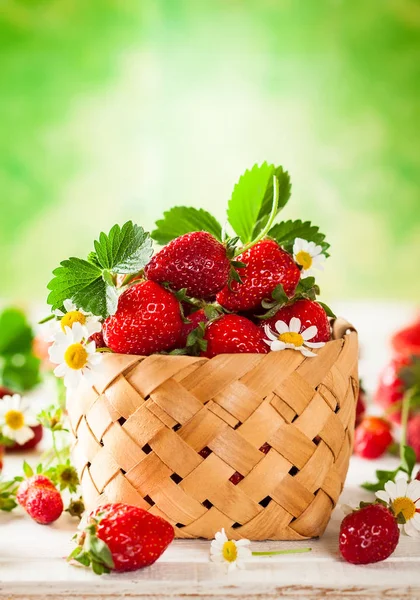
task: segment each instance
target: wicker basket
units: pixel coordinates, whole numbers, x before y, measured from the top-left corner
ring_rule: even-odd
[[[317,358],[306,358],[294,351],[253,354],[219,355],[211,359],[182,356],[153,355],[148,357],[111,354],[105,355],[102,372],[95,375],[94,386],[80,390],[68,402],[68,411],[75,439],[74,459],[80,475],[86,506],[90,509],[104,502],[123,502],[139,506],[172,522],[178,538],[212,538],[223,526],[229,538],[296,540],[319,536],[323,533],[344,484],[352,448],[358,381],[357,365],[358,353],[357,334],[348,323],[338,320],[333,323],[333,340],[317,351]]]

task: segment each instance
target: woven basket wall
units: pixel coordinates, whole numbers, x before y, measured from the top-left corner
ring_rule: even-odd
[[[290,350],[260,354],[219,355],[211,359],[182,356],[153,355],[148,357],[111,354],[105,355],[101,373],[96,375],[93,388],[84,388],[68,400],[68,411],[75,439],[74,459],[80,475],[85,502],[89,510],[104,502],[123,502],[139,506],[172,522],[179,538],[212,538],[223,526],[229,538],[296,540],[319,536],[323,533],[344,484],[352,447],[358,382],[357,363],[358,355],[357,334],[346,322],[338,320],[333,325],[333,340],[317,351],[317,358],[305,358],[298,352]]]

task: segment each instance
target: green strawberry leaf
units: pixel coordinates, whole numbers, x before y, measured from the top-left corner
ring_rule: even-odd
[[[270,184],[273,190],[273,176],[275,172],[275,167],[264,162],[261,166],[255,164],[251,170],[246,170],[235,185],[228,206],[227,214],[229,223],[243,244],[247,244],[255,237],[253,234],[259,220],[262,222],[265,217],[266,206],[267,204],[266,200]],[[267,213],[267,220],[271,209],[271,202]],[[271,200],[272,202],[273,191],[271,192]]]
[[[279,185],[279,194],[277,215],[287,203],[291,194],[291,183],[289,173],[283,170],[282,166],[276,167],[273,166],[273,171],[268,183],[261,207],[257,219],[256,224],[253,230],[252,238],[255,238],[264,228],[267,223],[272,208],[273,194],[273,175],[276,175]]]
[[[124,224],[122,228],[118,225],[113,226],[108,235],[102,232],[99,237],[99,241],[95,241],[94,244],[97,258],[100,266],[105,270],[121,274],[129,274],[136,273],[145,266],[151,257],[153,252],[151,239],[148,233],[144,232],[143,228],[129,221]]]
[[[281,222],[275,225],[269,230],[268,235],[274,239],[286,250],[291,253],[293,252],[293,245],[296,238],[304,239],[315,243],[323,248],[323,253],[328,257],[329,255],[327,251],[330,246],[325,240],[325,235],[319,232],[319,227],[312,225],[310,221],[303,222],[300,220],[291,220]]]
[[[338,318],[336,316],[330,307],[324,303],[318,300],[317,299],[317,303],[322,306],[322,307],[325,311],[328,317],[334,318],[334,319]]]
[[[53,271],[54,276],[47,286],[50,291],[47,301],[54,309],[63,309],[63,304],[66,299],[70,299],[79,307],[98,316],[105,318],[115,313],[118,305],[118,292],[115,286],[115,273],[123,274],[136,273],[144,267],[152,253],[152,248],[150,236],[144,232],[142,228],[129,221],[121,228],[117,225],[112,228],[108,235],[100,234],[99,241],[95,241],[95,247],[96,253],[89,254],[89,261],[73,257],[62,262],[58,268]]]
[[[152,231],[151,236],[158,244],[163,245],[184,234],[196,231],[207,231],[220,241],[222,238],[222,228],[220,224],[211,214],[204,210],[191,207],[177,206],[164,213],[163,219],[156,221],[156,229]]]
[[[406,444],[403,448],[402,460],[401,464],[400,469],[401,470],[408,474],[410,478],[416,463],[416,454],[413,448]]]
[[[34,474],[33,468],[25,461],[24,461],[23,465],[23,469],[24,475],[28,478],[32,477]]]

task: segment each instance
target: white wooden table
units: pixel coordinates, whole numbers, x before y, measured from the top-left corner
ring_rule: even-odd
[[[376,599],[389,598],[394,600],[420,598],[420,540],[403,537],[395,553],[387,561],[365,566],[353,566],[343,561],[338,554],[338,529],[344,514],[337,508],[322,539],[305,542],[262,542],[251,545],[254,550],[282,549],[305,546],[312,547],[312,553],[271,557],[255,557],[247,565],[247,569],[227,574],[218,565],[209,562],[209,542],[184,540],[174,542],[155,565],[144,570],[129,574],[96,576],[90,571],[67,564],[64,558],[74,546],[71,540],[78,522],[65,514],[53,526],[39,526],[18,510],[10,515],[0,513],[0,599],[81,600],[171,598],[205,598],[312,599]],[[387,358],[386,338],[395,328],[407,321],[414,312],[413,307],[397,305],[359,304],[351,303],[336,308],[338,312],[354,322],[360,332],[361,350],[361,373],[368,388],[373,388],[378,371]],[[375,468],[392,468],[397,462],[391,458],[371,462],[353,458],[346,484],[340,502],[354,505],[374,497],[359,488],[360,482],[372,478]],[[23,456],[6,459],[5,475],[12,475],[19,470]],[[26,458],[31,462],[37,462],[36,454]]]
[[[255,550],[263,550],[308,546],[312,547],[312,553],[270,557],[253,557],[245,569],[227,575],[220,566],[209,562],[209,542],[184,540],[174,542],[155,565],[135,573],[98,576],[87,570],[67,564],[64,558],[74,546],[71,540],[78,522],[65,514],[53,526],[41,526],[34,523],[20,509],[10,515],[0,514],[0,598],[22,600],[28,598],[49,600],[85,598],[94,600],[128,598],[228,598],[326,598],[330,599],[359,598],[420,598],[420,540],[403,536],[395,553],[386,561],[366,566],[355,566],[345,563],[338,554],[338,528],[344,514],[337,508],[322,539],[305,542],[259,542],[252,545]],[[364,479],[371,477],[375,468],[393,466],[393,458],[374,463],[353,458],[346,486],[340,502],[356,505],[362,499],[368,500],[373,497],[360,489],[357,484]],[[21,458],[8,459],[8,473],[21,466]],[[32,455],[29,459],[36,462],[36,456]]]

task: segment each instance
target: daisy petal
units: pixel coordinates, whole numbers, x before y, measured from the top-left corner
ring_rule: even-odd
[[[403,529],[408,536],[413,537],[420,537],[420,533],[414,525],[411,519],[403,525]]]
[[[383,490],[379,490],[381,491],[376,492],[376,497],[381,500],[387,503],[389,503],[390,498],[388,493]]]
[[[325,346],[325,342],[311,342],[307,341],[306,343],[305,341],[305,345],[311,348],[320,348],[324,346]]]
[[[279,340],[278,340],[271,342],[271,351],[278,351],[286,349],[287,345],[283,342]]]
[[[305,357],[316,357],[317,355],[309,350],[303,346],[302,346],[298,348],[295,348],[300,351]]]
[[[300,319],[296,317],[292,317],[289,324],[289,331],[292,332],[299,333],[301,328],[301,321]]]
[[[416,501],[420,498],[420,481],[416,480],[413,480],[408,484],[406,494],[412,499]]]
[[[397,479],[395,483],[396,487],[396,497],[409,496],[410,496],[409,490],[407,486],[407,482],[404,479],[400,478],[398,479]]]
[[[393,500],[397,497],[396,492],[396,485],[394,482],[390,481],[388,481],[385,485],[384,487],[385,491],[389,494],[391,500]]]
[[[277,322],[276,320],[275,327],[276,331],[280,334],[284,333],[289,332],[289,328],[287,324],[283,321],[282,320],[278,320]]]
[[[301,334],[304,340],[307,341],[314,337],[315,337],[318,332],[318,331],[317,327],[313,325],[314,326],[311,326],[302,332]]]

